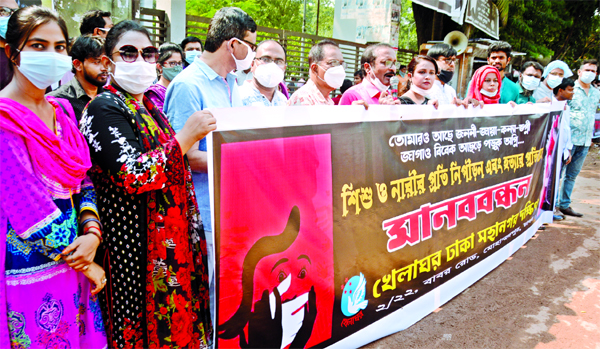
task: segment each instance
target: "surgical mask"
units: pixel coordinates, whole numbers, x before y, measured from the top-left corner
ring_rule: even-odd
[[[454,72],[452,71],[441,70],[439,74],[438,75],[439,80],[445,84],[452,80],[452,79]]]
[[[254,78],[263,86],[267,88],[272,88],[278,85],[282,81],[284,77],[284,73],[282,69],[278,65],[274,63],[268,63],[266,64],[261,64],[257,66],[253,74]]]
[[[189,51],[185,52],[185,59],[188,64],[192,64],[197,56],[201,54],[203,52],[194,50],[195,51]]]
[[[162,71],[162,75],[166,80],[171,81],[183,70],[182,66],[177,66],[173,67],[163,67]]]
[[[333,67],[326,70],[325,72],[323,81],[332,88],[336,89],[342,86],[344,80],[346,75],[343,65],[338,65],[340,66]]]
[[[369,79],[370,79],[372,84],[381,92],[387,91],[386,90],[390,87],[385,85],[373,74],[372,76],[369,72]],[[371,67],[371,71],[372,73],[372,69]]]
[[[72,60],[70,56],[52,52],[20,51],[20,60],[18,68],[21,73],[33,84],[40,89],[45,89],[49,86],[59,81],[66,73],[72,69]]]
[[[527,90],[532,91],[539,87],[540,79],[535,77],[536,76],[524,76],[526,75],[522,76],[522,80],[521,85]]]
[[[430,94],[431,90],[425,90],[411,83],[411,85],[410,90],[424,97],[426,97]]]
[[[406,75],[407,74],[401,71],[399,71],[399,74],[403,79]]]
[[[588,84],[592,82],[595,78],[596,74],[593,72],[589,72],[585,71],[587,72],[583,72],[580,77],[581,82]]]
[[[246,70],[250,68],[251,64],[255,57],[256,53],[252,51],[252,50],[249,45],[242,41],[236,38],[233,38],[244,45],[248,48],[246,57],[245,58],[241,60],[237,59],[233,53],[234,52],[231,52],[231,56],[232,56],[236,64],[236,70],[241,71]]]
[[[562,83],[563,79],[562,77],[553,75],[549,75],[547,78],[547,83],[550,88],[553,89]]]
[[[142,61],[136,61],[131,63],[123,62],[113,62],[115,65],[115,71],[110,73],[110,74],[119,86],[132,95],[140,94],[146,91],[148,87],[150,87],[157,78],[155,64],[149,63]]]
[[[8,17],[0,17],[0,37],[4,38],[5,39],[6,37],[7,27],[10,16],[6,16]]]
[[[495,97],[497,94],[498,90],[494,90],[493,92],[490,92],[484,89],[481,89],[480,92],[481,94],[491,98]]]

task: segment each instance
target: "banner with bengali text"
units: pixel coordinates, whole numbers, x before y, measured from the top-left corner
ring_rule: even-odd
[[[367,112],[361,106],[214,109],[218,127],[209,137],[209,167],[216,253],[216,348],[357,347],[410,326],[490,272],[527,241],[541,224],[551,222],[557,177],[557,128],[563,104],[518,106],[498,105],[466,110],[446,105],[437,110],[430,106],[371,106]]]

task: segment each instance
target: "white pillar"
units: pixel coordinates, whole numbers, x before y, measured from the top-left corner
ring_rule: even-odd
[[[156,5],[156,9],[163,10],[165,11],[169,22],[169,27],[167,41],[176,43],[180,43],[186,36],[186,0],[157,0]]]

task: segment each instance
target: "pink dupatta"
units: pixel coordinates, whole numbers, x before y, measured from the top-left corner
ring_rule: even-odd
[[[67,100],[60,100],[47,96],[47,100],[53,105],[57,121],[62,127],[62,139],[49,129],[39,117],[26,107],[8,98],[0,98],[0,129],[11,132],[23,138],[27,147],[33,165],[41,174],[59,183],[66,188],[73,188],[79,185],[85,177],[87,171],[91,166],[91,162],[88,145],[85,139],[66,110],[70,106]]]

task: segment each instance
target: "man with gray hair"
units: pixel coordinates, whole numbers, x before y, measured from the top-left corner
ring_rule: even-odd
[[[331,92],[339,88],[342,84],[345,77],[345,70],[346,66],[340,49],[337,43],[331,40],[322,40],[311,48],[309,55],[309,81],[294,93],[288,101],[288,106],[309,105],[334,105],[333,101],[329,96]]]
[[[357,104],[353,102],[364,101],[370,104],[386,104],[390,105],[399,104],[399,100],[394,100],[390,94],[391,79],[395,76],[397,63],[396,52],[390,45],[383,43],[378,43],[367,47],[361,58],[361,66],[366,72],[365,77],[361,83],[350,88],[343,94],[340,101],[339,105],[346,105]]]
[[[168,87],[165,98],[164,111],[175,132],[180,132],[188,119],[192,114],[197,112],[212,115],[207,109],[211,108],[242,107],[235,74],[230,73],[235,69],[244,70],[249,68],[255,55],[257,26],[253,19],[241,9],[234,7],[224,7],[217,11],[210,23],[202,56],[197,58],[184,70],[174,78]],[[207,150],[206,139],[202,139],[186,153],[193,172],[193,180],[200,212],[206,234],[209,265],[209,279],[213,285],[212,279],[214,268],[212,263],[213,253],[213,243],[207,169]],[[211,313],[213,309],[214,300],[211,296]]]
[[[244,82],[239,89],[243,106],[285,106],[288,100],[283,93],[278,90],[279,84],[283,81],[286,67],[286,52],[283,46],[279,42],[272,40],[266,40],[259,44],[256,51],[256,57],[252,63],[251,71],[253,78]]]

